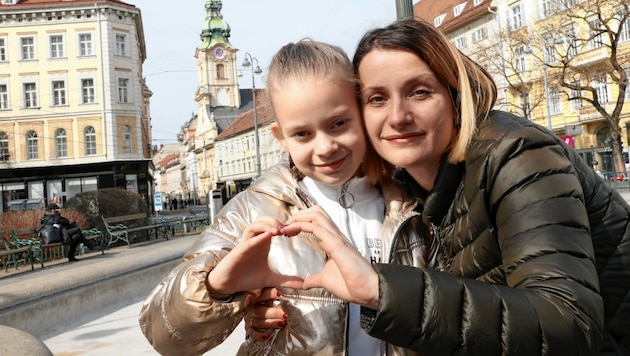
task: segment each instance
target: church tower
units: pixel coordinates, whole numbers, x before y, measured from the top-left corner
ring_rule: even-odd
[[[195,94],[195,100],[198,104],[198,112],[202,112],[206,106],[213,107],[230,107],[239,108],[241,104],[238,83],[238,73],[236,63],[236,54],[238,50],[229,43],[230,27],[221,14],[222,4],[221,0],[208,0],[205,5],[207,15],[201,33],[201,44],[196,48],[195,57],[197,61],[199,86]]]

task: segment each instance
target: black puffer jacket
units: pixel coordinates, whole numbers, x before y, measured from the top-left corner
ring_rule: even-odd
[[[621,196],[596,175],[574,151],[548,131],[526,120],[501,112],[492,112],[487,121],[481,125],[470,146],[465,163],[455,166],[444,163],[440,169],[433,190],[425,193],[404,171],[398,176],[421,201],[424,220],[441,240],[448,272],[386,264],[374,266],[379,274],[380,306],[375,316],[364,310],[364,326],[369,334],[395,344],[431,355],[583,355],[628,353],[630,340],[630,208]]]

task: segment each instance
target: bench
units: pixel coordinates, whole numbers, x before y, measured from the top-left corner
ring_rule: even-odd
[[[199,228],[202,228],[208,225],[208,214],[204,213],[196,214],[192,213],[191,215],[185,216],[181,219],[184,227],[184,233],[191,231],[195,231]]]
[[[38,226],[33,228],[30,228],[11,230],[11,237],[15,246],[20,247],[30,246],[32,258],[35,262],[40,262],[42,269],[44,266],[44,260],[55,254],[47,253],[47,252],[56,248],[60,248],[63,256],[66,255],[64,242],[59,242],[44,244],[42,239],[37,234]],[[87,240],[95,240],[99,247],[101,254],[104,254],[104,236],[98,229],[94,228],[81,231]],[[84,247],[81,247],[77,249],[78,254],[82,254]]]
[[[5,271],[6,273],[11,265],[14,265],[17,271],[19,263],[30,262],[31,266],[31,270],[34,270],[34,261],[31,246],[17,247],[13,244],[4,237],[3,238],[5,249],[0,251],[0,257],[6,257],[6,260],[4,261]]]
[[[123,222],[131,222],[141,220],[145,224],[150,221],[148,215],[144,213],[139,213],[122,216],[110,217],[105,218],[101,214],[101,217],[108,235],[108,247],[119,241],[125,241],[130,248],[130,241],[129,234],[143,231],[147,231],[149,233],[154,232],[157,240],[158,236],[158,233],[162,233],[164,237],[168,240],[168,234],[169,230],[165,222],[151,222],[147,225],[134,226],[128,227],[132,224],[123,224]]]

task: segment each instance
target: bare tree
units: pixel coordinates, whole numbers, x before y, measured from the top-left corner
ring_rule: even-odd
[[[550,80],[561,87],[566,98],[582,111],[598,114],[608,127],[609,135],[606,144],[610,146],[616,172],[627,174],[622,153],[622,148],[620,120],[628,86],[628,74],[630,70],[630,30],[630,9],[628,0],[557,0],[556,21],[550,21],[542,26],[538,26],[535,36],[540,39],[542,57],[540,62],[550,73]],[[551,55],[556,56],[556,60],[549,60]],[[620,45],[627,50],[619,51]],[[611,97],[616,91],[616,98]]]

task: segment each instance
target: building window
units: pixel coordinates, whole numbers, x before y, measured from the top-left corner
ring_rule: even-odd
[[[619,42],[621,43],[630,41],[630,17],[626,17],[625,21],[621,23],[622,19],[623,21],[624,15],[628,10],[621,10],[616,13],[616,18],[618,19],[620,28],[621,30],[619,33]]]
[[[0,110],[3,109],[7,109],[9,108],[8,103],[8,88],[6,84],[0,84]]]
[[[523,23],[524,9],[523,4],[517,4],[509,9],[509,13],[508,18],[510,29],[513,31],[520,29],[524,25]]]
[[[527,70],[525,53],[525,49],[524,45],[519,47],[515,48],[514,53],[515,68],[517,73],[521,73],[526,71]]]
[[[89,56],[93,55],[93,49],[92,34],[90,33],[82,33],[80,34],[79,35],[79,50],[80,56]]]
[[[118,81],[118,98],[120,103],[129,103],[128,92],[129,79],[125,78],[119,78]]]
[[[35,58],[35,42],[34,37],[22,37],[21,39],[20,37],[21,55],[21,59],[24,60],[34,60]]]
[[[66,131],[63,129],[57,129],[55,133],[55,137],[56,155],[57,158],[67,157],[67,140]]]
[[[216,67],[217,78],[226,78],[225,71],[225,66],[222,64],[217,64]]]
[[[7,61],[6,43],[6,39],[4,38],[0,38],[0,61]]]
[[[566,52],[569,59],[573,59],[577,54],[577,47],[578,45],[576,39],[575,32],[576,31],[572,28],[565,30],[564,44],[565,52]]]
[[[555,86],[549,89],[549,106],[550,114],[554,115],[562,113],[561,101],[561,97],[559,87]]]
[[[130,126],[126,125],[123,128],[122,138],[123,144],[123,153],[132,153],[132,131]]]
[[[455,44],[458,49],[462,49],[466,47],[467,43],[466,42],[466,37],[459,37],[458,39],[457,37]]]
[[[557,54],[553,38],[549,36],[546,36],[543,40],[544,45],[543,50],[543,63],[546,64],[552,64],[557,62]]]
[[[455,17],[460,16],[463,11],[465,7],[466,3],[466,2],[463,3],[458,5],[454,7],[454,11],[453,9],[454,15]]]
[[[519,106],[523,112],[521,113],[524,117],[528,118],[530,117],[530,113],[531,109],[530,104],[530,93],[522,93],[520,94],[519,95]]]
[[[594,20],[589,22],[590,32],[590,40],[588,41],[588,45],[591,50],[600,48],[604,46],[603,37],[603,31],[601,23],[599,19]]]
[[[442,14],[434,19],[434,25],[435,27],[439,27],[442,23],[445,17],[445,14]]]
[[[544,18],[552,16],[556,11],[556,9],[555,0],[542,0],[541,3],[541,18]]]
[[[37,96],[37,92],[36,83],[23,83],[24,95],[24,107],[27,108],[36,108],[38,107]]]
[[[626,86],[625,99],[627,101],[630,101],[630,85]],[[628,84],[630,84],[630,68],[626,68],[625,70],[626,78],[626,83]]]
[[[53,105],[57,106],[62,105],[66,105],[66,93],[65,82],[63,81],[53,81],[52,83],[53,99]]]
[[[26,138],[27,152],[27,160],[38,159],[38,139],[37,134],[36,132],[31,130],[27,132]]]
[[[95,103],[95,90],[94,81],[91,77],[86,79],[82,79],[81,81],[82,99],[82,103],[84,104]]]
[[[609,94],[607,80],[606,73],[599,73],[593,81],[593,85],[596,89],[597,97],[600,103],[609,103]]]
[[[127,36],[124,34],[117,33],[115,37],[116,47],[116,55],[121,56],[127,56],[127,43],[126,45],[127,40]]]
[[[9,154],[9,142],[8,135],[4,132],[0,132],[0,161],[8,161],[10,157]]]
[[[65,57],[64,44],[64,37],[61,35],[52,35],[49,37],[50,47],[50,57],[53,58],[61,58]]]
[[[570,98],[576,98],[572,100],[570,100],[572,110],[576,111],[580,109],[584,106],[582,101],[581,98],[581,90],[579,89],[571,89],[570,94]],[[581,86],[580,82],[577,80],[571,84],[579,88]]]
[[[474,32],[473,37],[474,41],[480,41],[486,38],[487,36],[487,29],[484,27],[480,27],[482,28],[479,28]]]
[[[89,126],[84,129],[85,151],[85,155],[87,156],[92,155],[96,155],[97,151],[96,150],[96,136],[95,129],[91,126]]]

